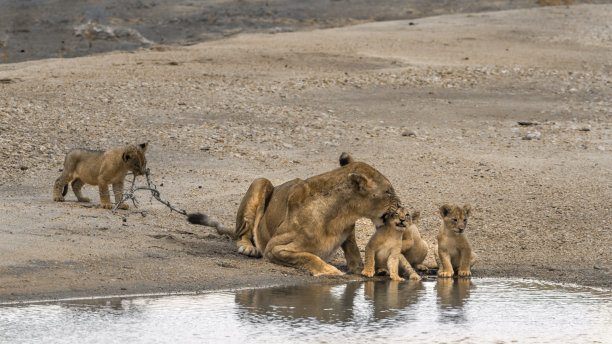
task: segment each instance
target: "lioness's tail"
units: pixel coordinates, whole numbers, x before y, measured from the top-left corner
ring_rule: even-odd
[[[220,222],[212,220],[210,217],[205,214],[201,213],[193,213],[187,215],[187,219],[190,223],[202,225],[216,228],[217,232],[223,235],[223,234],[228,235],[234,239],[236,238],[236,234],[235,234],[234,230],[229,229],[224,227]]]

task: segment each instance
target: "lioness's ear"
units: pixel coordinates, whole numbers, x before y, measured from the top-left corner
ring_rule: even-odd
[[[350,173],[349,175],[349,179],[351,180],[353,184],[359,192],[364,192],[367,190],[367,186],[368,182],[367,178],[360,174],[356,173]]]
[[[413,211],[411,214],[411,220],[414,222],[418,221],[420,217],[420,211]]]
[[[130,159],[130,155],[128,153],[124,152],[122,155],[122,159],[125,163],[126,162]]]
[[[443,218],[447,216],[451,211],[451,206],[447,204],[445,204],[440,207],[440,213]]]
[[[343,152],[340,157],[339,160],[340,166],[344,166],[355,161],[353,159],[348,153],[344,152]]]
[[[469,205],[464,205],[464,207],[463,207],[467,218],[469,215],[471,210],[471,206]]]
[[[143,143],[139,145],[143,152],[147,150],[148,146],[148,142],[144,143]]]

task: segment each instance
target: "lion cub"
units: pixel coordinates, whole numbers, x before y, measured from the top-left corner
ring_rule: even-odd
[[[428,267],[423,264],[428,252],[428,245],[421,237],[417,226],[420,216],[420,211],[411,211],[411,223],[405,231],[402,238],[402,244],[401,251],[403,255],[412,267],[422,271],[428,271]]]
[[[470,269],[476,261],[476,255],[472,252],[471,247],[464,232],[467,225],[467,219],[470,213],[471,206],[466,205],[462,208],[457,206],[452,206],[445,204],[440,207],[440,212],[443,222],[442,226],[437,237],[437,251],[435,257],[439,267],[438,274],[439,277],[453,277],[455,269],[458,269],[458,277],[470,277],[471,273]]]
[[[368,277],[373,277],[375,272],[388,271],[391,279],[398,281],[405,280],[398,275],[400,267],[408,273],[411,279],[417,280],[421,277],[415,272],[401,252],[403,236],[410,218],[408,212],[405,208],[401,207],[391,214],[385,215],[384,224],[380,227],[378,227],[366,246],[365,255],[365,266],[361,274]]]
[[[63,172],[54,184],[54,201],[63,201],[68,189],[68,183],[72,182],[72,189],[79,202],[87,202],[91,200],[82,195],[81,190],[84,184],[97,185],[99,189],[101,207],[111,209],[115,206],[110,201],[108,186],[112,184],[115,202],[121,202],[123,195],[124,180],[129,170],[136,175],[142,175],[146,173],[146,163],[145,152],[148,147],[148,142],[137,145],[128,145],[108,152],[82,149],[75,149],[70,151],[65,158]],[[128,210],[128,204],[122,203],[119,208]]]

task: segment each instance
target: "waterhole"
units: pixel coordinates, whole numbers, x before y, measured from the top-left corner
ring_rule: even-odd
[[[333,285],[314,285],[238,290],[189,295],[78,300],[0,306],[0,343],[248,343],[254,340],[258,343],[387,343],[425,342],[498,343],[506,342],[569,343],[610,343],[612,339],[612,290],[523,280],[487,279],[441,279],[432,281],[405,282],[373,281]]]

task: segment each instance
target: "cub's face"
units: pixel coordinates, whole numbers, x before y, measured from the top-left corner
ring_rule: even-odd
[[[399,207],[397,210],[390,214],[386,215],[384,221],[386,226],[394,226],[397,231],[403,232],[407,227],[410,223],[410,215],[408,211],[403,207]]]
[[[463,208],[456,206],[452,206],[445,204],[440,207],[440,213],[444,223],[445,228],[454,232],[458,234],[462,234],[466,228],[471,208],[469,205],[465,205]]]
[[[148,147],[148,143],[137,145],[127,147],[122,156],[122,159],[127,166],[128,169],[136,175],[144,175],[146,172],[146,162],[145,152]]]

